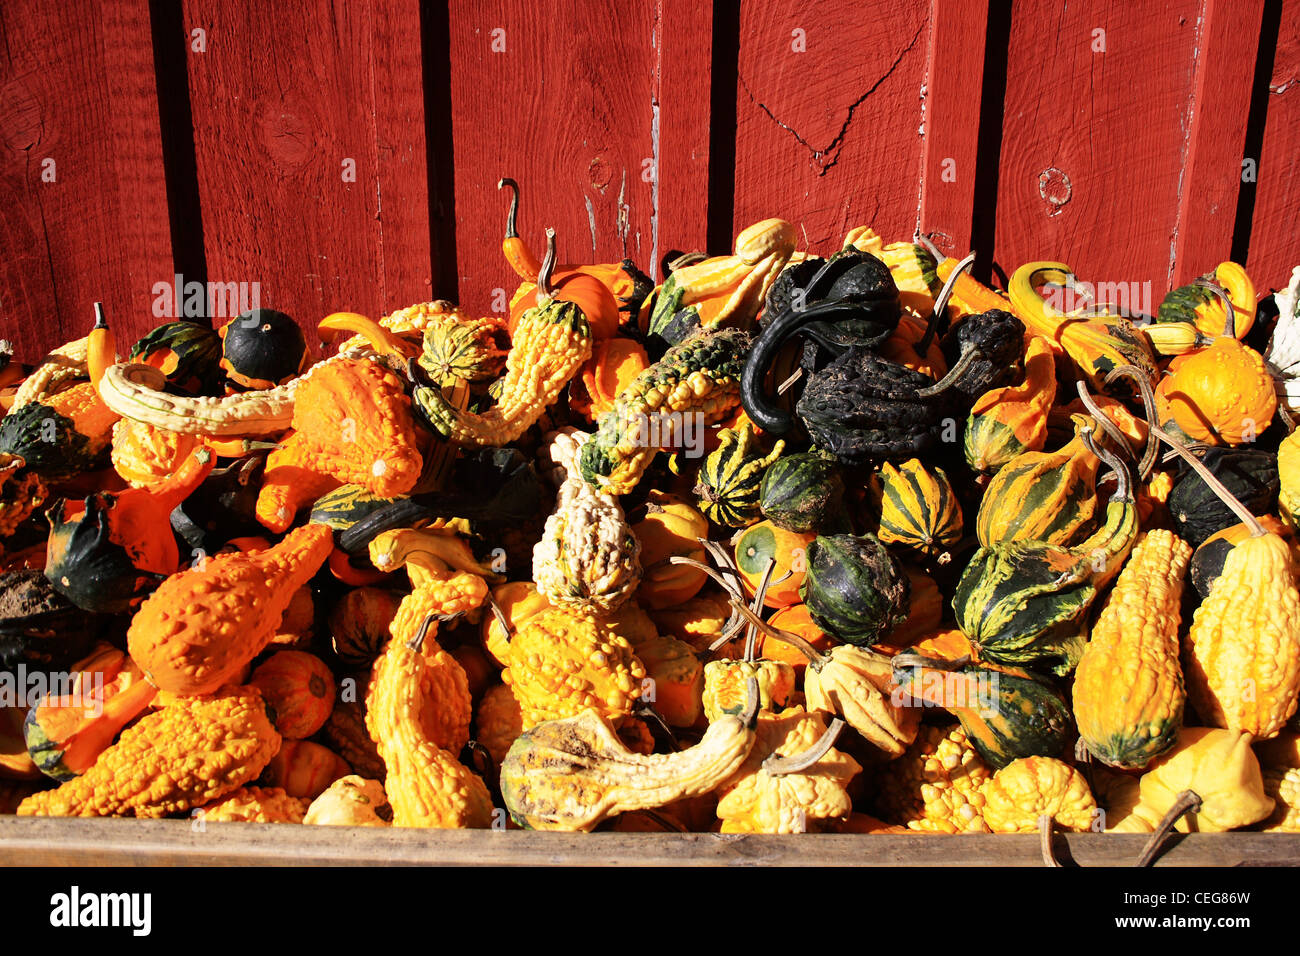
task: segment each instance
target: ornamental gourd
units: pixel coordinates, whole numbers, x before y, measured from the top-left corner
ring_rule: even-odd
[[[1085,645],[1088,612],[1099,591],[1118,573],[1133,545],[1137,532],[1137,512],[1127,468],[1114,454],[1093,444],[1090,433],[1084,432],[1083,440],[1113,468],[1117,477],[1116,490],[1108,502],[1106,522],[1096,533],[1071,549],[1034,541],[1002,543],[978,549],[958,582],[952,603],[958,625],[976,648],[981,659],[1014,667],[1048,670],[1059,675],[1072,671]]]
[[[1033,756],[1017,759],[998,771],[983,789],[985,804],[983,812],[984,820],[994,833],[1031,833],[1039,830],[1041,818],[1045,816],[1062,829],[1081,832],[1091,829],[1098,816],[1097,805],[1086,780],[1080,772],[1063,761],[1048,757]]]
[[[841,641],[861,646],[877,643],[906,619],[910,592],[910,581],[877,537],[869,534],[859,535],[819,535],[807,548],[807,574],[800,594],[812,618],[819,626]]]
[[[758,709],[763,712],[775,712],[785,707],[794,691],[796,682],[794,668],[788,663],[768,659],[752,660],[719,659],[705,663],[702,702],[705,715],[710,721],[717,720],[720,716],[741,714],[751,703],[748,698],[751,688],[758,694]]]
[[[392,591],[370,587],[362,587],[348,590],[329,612],[328,625],[334,652],[346,665],[367,666],[379,656],[390,637],[390,626],[401,602],[401,596]]]
[[[608,817],[633,810],[660,807],[688,797],[709,793],[743,766],[757,739],[753,728],[757,707],[757,693],[752,691],[749,707],[740,715],[724,715],[712,721],[698,745],[673,754],[634,754],[619,740],[609,720],[590,708],[571,718],[545,721],[524,732],[512,745],[502,766],[501,791],[512,818],[525,828],[541,830],[589,831]]]
[[[885,461],[868,483],[868,495],[872,505],[872,518],[879,516],[874,532],[883,544],[897,546],[911,553],[914,557],[943,564],[951,559],[950,551],[958,545],[963,533],[962,512],[952,485],[943,469],[935,466],[927,467],[916,459],[910,459],[897,466]]]
[[[339,778],[311,802],[301,822],[310,825],[377,826],[391,826],[393,819],[393,811],[380,781],[365,778],[353,774]]]
[[[323,727],[333,707],[335,696],[335,684],[332,672],[319,657],[303,651],[283,650],[273,655],[254,670],[249,682],[258,688],[274,711],[276,728],[286,739],[303,739],[311,736]]]
[[[740,376],[750,342],[748,334],[737,329],[724,328],[696,334],[669,349],[657,362],[642,372],[619,398],[612,410],[601,418],[594,437],[583,445],[578,461],[582,476],[604,494],[621,495],[633,490],[661,447],[686,447],[692,437],[686,432],[719,422],[738,404]]]
[[[554,230],[548,230],[547,254],[538,278],[536,306],[524,312],[514,330],[497,404],[481,414],[463,411],[450,404],[439,389],[417,386],[412,399],[422,420],[441,436],[458,445],[501,446],[516,440],[539,419],[592,354],[592,331],[588,318],[577,304],[555,297],[549,283],[555,263]]]
[[[1100,391],[1105,384],[1105,378],[1116,366],[1133,366],[1154,386],[1157,376],[1155,358],[1148,340],[1125,318],[1094,309],[1082,315],[1057,307],[1074,295],[1086,301],[1087,289],[1079,284],[1068,265],[1057,262],[1029,262],[1017,269],[1008,282],[1009,297],[1016,314],[1023,320],[1029,332],[1045,337],[1055,348],[1069,357],[1092,388]],[[1059,299],[1045,298],[1042,287],[1050,283],[1063,291]],[[938,274],[944,277],[946,263],[939,263]]]
[[[138,667],[122,651],[102,642],[88,658],[77,664],[67,695],[45,694],[28,712],[23,727],[28,752],[37,767],[48,776],[64,782],[85,772],[112,743],[118,732],[153,702],[158,690],[147,682]]]
[[[215,454],[200,444],[168,479],[146,488],[129,488],[117,493],[98,491],[85,499],[80,509],[67,500],[59,500],[48,514],[51,525],[45,573],[55,588],[81,607],[94,612],[121,613],[135,608],[163,576],[177,572],[180,556],[170,521],[171,514],[205,479],[213,469]]]
[[[283,788],[271,787],[245,786],[195,812],[195,818],[203,823],[214,822],[287,823],[302,824],[309,805],[308,800],[290,795]]]
[[[177,697],[123,731],[118,741],[103,751],[90,768],[58,788],[39,792],[24,800],[18,808],[18,815],[67,816],[128,816],[158,818],[184,812],[209,803],[256,779],[279,748],[281,739],[270,720],[259,692],[251,687],[229,687],[209,696]]]
[[[156,327],[136,342],[130,350],[128,361],[151,366],[162,372],[171,387],[187,395],[208,395],[216,393],[222,374],[220,366],[222,340],[216,332],[204,325],[184,320],[176,320]]]
[[[303,372],[309,358],[302,329],[290,316],[273,309],[253,309],[234,318],[219,330],[222,346],[221,367],[232,381],[246,389],[263,390],[282,385]]]
[[[1048,412],[1056,397],[1055,363],[1052,351],[1046,339],[1036,335],[1029,338],[1024,360],[1025,372],[1022,384],[990,390],[977,399],[968,416],[964,436],[965,459],[973,470],[992,475],[1020,454],[1041,451],[1046,441]]]
[[[784,441],[778,440],[767,454],[759,446],[753,426],[746,421],[734,429],[723,429],[718,435],[719,447],[707,456],[700,469],[697,485],[694,490],[701,512],[711,521],[721,526],[736,528],[747,527],[762,518],[759,502],[761,483],[766,470],[780,458],[785,446]]]
[[[734,538],[734,559],[748,593],[754,594],[771,562],[772,571],[768,586],[764,594],[764,604],[773,609],[800,602],[800,591],[808,571],[807,549],[815,538],[815,534],[789,532],[768,521],[762,521],[745,529]]]
[[[636,593],[638,602],[645,608],[656,609],[678,605],[694,597],[704,585],[707,573],[689,565],[674,564],[671,559],[681,556],[702,563],[707,556],[701,541],[708,535],[708,524],[702,515],[684,499],[658,490],[652,490],[647,500],[645,517],[634,524],[632,529],[639,544],[644,573]]]
[[[147,599],[133,618],[127,637],[130,655],[158,688],[181,694],[204,694],[213,692],[236,676],[270,641],[294,595],[322,566],[332,547],[332,534],[324,525],[308,525],[289,534],[279,545],[264,551],[215,555],[194,567],[171,576]]]
[[[1014,457],[995,474],[985,489],[976,518],[975,532],[983,547],[1018,541],[1035,541],[1067,546],[1087,535],[1092,525],[1096,508],[1095,483],[1101,460],[1088,449],[1081,436],[1088,420],[1078,415],[1074,419],[1076,434],[1070,442],[1055,452],[1028,451]]]
[[[1260,450],[1205,448],[1198,459],[1232,495],[1254,514],[1269,514],[1276,510],[1280,483],[1277,457]],[[1196,548],[1218,532],[1240,521],[1229,506],[1207,485],[1198,472],[1188,471],[1175,481],[1167,500],[1168,509],[1178,534]]]
[[[106,462],[113,426],[118,417],[117,413],[102,401],[94,385],[88,382],[81,382],[54,394],[19,406],[17,402],[0,421],[0,453],[21,457],[29,469],[47,482],[57,482],[100,467]]]
[[[1108,765],[1131,770],[1140,769],[1174,746],[1182,718],[1185,694],[1179,658],[1179,624],[1184,578],[1192,548],[1167,530],[1147,531],[1139,540],[1099,615],[1075,672],[1072,700],[1081,739],[1093,756]]]
[[[983,818],[985,799],[982,791],[992,774],[959,723],[944,727],[928,723],[920,727],[916,738],[903,755],[888,765],[888,773],[882,776],[872,797],[874,810],[887,820],[916,831],[945,833],[990,832]]]
[[[510,640],[507,665],[501,677],[510,686],[520,704],[525,728],[546,721],[574,716],[587,709],[594,709],[603,717],[617,723],[629,715],[641,694],[645,671],[627,639],[610,622],[580,610],[549,608],[529,617]]]
[[[263,786],[282,789],[292,797],[309,801],[314,799],[336,780],[351,772],[351,768],[343,759],[328,748],[312,741],[285,739],[258,779]]]
[[[1064,753],[1073,726],[1067,701],[1051,684],[1020,669],[940,661],[907,652],[893,657],[894,677],[900,703],[944,708],[958,718],[970,742],[988,766],[998,771],[1020,757],[1037,756],[1059,757]]]
[[[1153,829],[1170,810],[1182,802],[1182,795],[1191,790],[1199,799],[1199,808],[1181,817],[1175,825],[1180,832],[1220,832],[1250,825],[1267,818],[1274,809],[1274,801],[1265,794],[1260,765],[1250,746],[1250,735],[1239,731],[1215,728],[1182,728],[1173,750],[1153,764],[1141,778],[1139,803],[1134,807],[1133,816],[1146,825],[1135,829]]]
[[[774,462],[764,473],[760,493],[760,507],[763,517],[785,530],[798,533],[819,533],[825,530],[840,530],[826,526],[842,522],[844,483],[840,467],[832,455],[815,452],[787,455]]]
[[[840,726],[833,720],[828,728],[824,715],[794,707],[778,713],[758,713],[755,744],[740,768],[719,786],[717,813],[723,833],[804,833],[824,822],[846,819],[853,808],[846,787],[862,768],[853,758],[834,748],[834,736]]]
[[[641,541],[627,520],[617,498],[597,492],[577,471],[573,460],[587,435],[559,435],[551,442],[552,457],[565,468],[566,476],[559,489],[555,511],[548,517],[540,539],[533,549],[533,577],[539,591],[551,604],[577,607],[589,611],[613,611],[631,597],[642,580]]]

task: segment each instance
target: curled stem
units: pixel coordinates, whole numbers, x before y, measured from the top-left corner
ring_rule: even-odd
[[[955,266],[936,298],[923,335],[913,347],[918,357],[925,358],[929,347],[937,331],[939,318],[944,314],[958,280],[974,263],[976,255],[973,251]]]
[[[553,297],[553,290],[550,283],[556,263],[557,257],[555,230],[549,226],[546,230],[546,252],[539,271],[536,285],[538,305],[544,307]]]
[[[769,558],[760,582],[756,589],[751,609],[756,617],[761,613],[767,589],[776,563],[774,558]],[[748,662],[753,661],[756,648],[757,629],[751,623],[747,629],[743,660]]]
[[[979,357],[979,348],[971,347],[966,350],[944,377],[933,385],[919,390],[915,393],[918,398],[932,397],[948,390],[954,381],[961,377]]]
[[[1181,792],[1175,802],[1161,820],[1145,845],[1135,865],[1137,867],[1150,867],[1157,856],[1164,841],[1180,819],[1189,812],[1199,812],[1202,802],[1201,798],[1195,791],[1187,790]]]
[[[507,218],[505,238],[518,238],[517,225],[517,216],[519,201],[519,188],[517,182],[511,178],[503,177],[498,181],[497,189],[508,188],[513,192]]]
[[[1088,391],[1084,382],[1081,380],[1076,383],[1076,388],[1079,398],[1104,434],[1132,460],[1136,459],[1135,453],[1127,437],[1113,421],[1102,411]]]
[[[805,770],[819,762],[834,745],[846,722],[837,717],[832,719],[826,730],[812,746],[801,754],[786,756],[774,752],[762,762],[762,769],[774,776],[787,775]]]
[[[1131,477],[1128,468],[1120,458],[1108,449],[1096,443],[1090,429],[1083,429],[1080,434],[1081,441],[1089,451],[1109,466],[1116,478],[1116,489],[1110,500],[1115,501],[1132,501],[1133,497]]]
[[[1134,365],[1123,365],[1111,370],[1104,379],[1104,384],[1108,385],[1121,378],[1130,379],[1136,386],[1143,402],[1144,412],[1148,426],[1158,420],[1153,388],[1145,374]],[[1148,427],[1147,442],[1142,459],[1137,464],[1137,479],[1143,483],[1149,480],[1159,455],[1159,443]]]

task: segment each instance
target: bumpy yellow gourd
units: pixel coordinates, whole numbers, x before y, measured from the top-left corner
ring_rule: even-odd
[[[744,762],[734,775],[720,785],[717,812],[724,833],[804,833],[820,822],[847,818],[853,807],[845,787],[862,768],[853,758],[832,747],[811,766],[789,774],[775,774],[763,765],[772,756],[792,757],[807,751],[815,745],[826,730],[825,717],[818,713],[806,713],[800,706],[777,713],[758,713],[757,741]]]
[[[1048,757],[1033,756],[1018,759],[998,771],[983,789],[985,799],[984,820],[994,833],[1024,833],[1038,830],[1040,816],[1048,816],[1060,828],[1077,831],[1089,830],[1097,819],[1097,806],[1086,780],[1077,770],[1062,761]]]
[[[41,791],[22,801],[18,815],[163,817],[208,804],[256,779],[280,747],[281,740],[256,687],[230,687],[208,697],[177,697],[122,732],[118,742],[106,749],[86,772],[53,790]]]
[[[1230,551],[1209,595],[1197,609],[1188,636],[1188,694],[1197,712],[1208,724],[1243,731],[1261,739],[1275,736],[1296,710],[1300,684],[1300,597],[1295,582],[1295,571],[1287,543],[1277,534],[1266,533],[1246,538]]]
[[[1141,536],[1098,618],[1076,670],[1073,693],[1074,712],[1081,736],[1091,754],[1109,765],[1138,770],[1174,745],[1181,722],[1185,695],[1179,657],[1179,625],[1184,576],[1193,549],[1168,530],[1153,530]]]
[[[590,708],[615,723],[628,716],[641,694],[646,669],[634,654],[630,643],[609,620],[576,610],[549,608],[527,619],[510,641],[508,663],[501,676],[520,704],[524,728],[528,729],[544,721],[573,717]]]
[[[774,711],[784,707],[795,689],[795,669],[788,663],[767,659],[750,661],[722,659],[708,662],[704,669],[704,687],[702,700],[705,716],[710,720],[716,720],[720,715],[740,713],[746,705],[747,683],[751,677],[758,681],[759,705],[761,711]]]
[[[305,799],[291,796],[282,787],[266,788],[254,786],[245,786],[198,811],[203,822],[302,823],[310,802]]]
[[[880,778],[873,798],[875,808],[885,819],[918,831],[946,833],[990,832],[983,815],[986,803],[983,789],[992,776],[960,726],[922,725],[916,739],[903,756],[888,765],[888,772]]]
[[[1133,813],[1153,829],[1186,790],[1194,791],[1201,799],[1201,810],[1185,815],[1175,826],[1181,832],[1218,832],[1246,826],[1267,818],[1274,809],[1274,801],[1265,794],[1259,762],[1251,749],[1249,734],[1218,728],[1183,728],[1173,751],[1155,762],[1141,778],[1139,802]]]

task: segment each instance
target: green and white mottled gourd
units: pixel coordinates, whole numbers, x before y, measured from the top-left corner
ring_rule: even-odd
[[[696,334],[668,350],[661,359],[639,375],[600,421],[595,437],[583,444],[578,462],[583,478],[602,492],[619,496],[633,490],[661,447],[679,443],[686,428],[701,429],[722,420],[740,401],[739,386],[750,344],[750,335],[736,328],[723,328]]]
[[[759,502],[761,483],[766,470],[781,457],[786,443],[779,439],[768,454],[764,454],[758,443],[754,428],[746,421],[738,427],[719,431],[719,447],[705,458],[694,490],[700,510],[711,522],[724,527],[741,528],[754,524],[762,518]]]
[[[549,455],[568,475],[560,486],[555,511],[547,518],[541,539],[533,550],[533,578],[539,592],[554,605],[577,607],[596,612],[611,612],[631,598],[641,580],[640,544],[615,497],[599,493],[579,475],[573,460],[589,436],[581,432],[559,433],[550,444]]]

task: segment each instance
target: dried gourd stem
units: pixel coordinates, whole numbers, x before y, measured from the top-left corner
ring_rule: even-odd
[[[1085,428],[1080,431],[1080,439],[1088,450],[1106,464],[1114,474],[1116,479],[1116,491],[1110,496],[1111,501],[1133,501],[1132,481],[1128,468],[1120,458],[1110,451],[1096,443],[1090,429]]]
[[[690,252],[680,256],[668,263],[668,269],[669,273],[675,272],[679,270],[704,261],[707,259],[706,254],[701,252]]]
[[[553,290],[550,285],[557,258],[555,230],[549,226],[546,230],[546,251],[538,275],[536,286],[536,296],[538,307],[544,307],[549,304],[553,297]]]
[[[800,379],[804,374],[804,369],[799,367],[777,387],[777,394],[782,395]]]
[[[1117,425],[1103,412],[1089,393],[1083,381],[1077,381],[1076,388],[1078,395],[1083,404],[1104,434],[1118,446],[1130,460],[1136,460],[1136,455],[1127,437]]]
[[[775,627],[762,620],[758,615],[742,602],[733,599],[732,606],[744,619],[749,625],[765,635],[794,647],[804,654],[813,668],[819,670],[824,661],[823,655],[805,639],[798,635]]]
[[[650,703],[640,699],[633,709],[633,716],[652,722],[658,727],[668,740],[671,746],[678,752],[682,749],[680,743],[671,729],[664,719]]]
[[[1135,865],[1137,867],[1147,867],[1152,865],[1164,841],[1179,820],[1189,812],[1199,812],[1202,802],[1201,798],[1195,791],[1186,790],[1181,792],[1175,802],[1161,820],[1144,847]]]
[[[745,708],[740,717],[741,722],[747,727],[753,727],[756,722],[761,700],[757,678],[751,675],[746,682],[746,703]]]
[[[409,649],[419,652],[422,650],[423,643],[426,638],[429,631],[435,622],[437,616],[433,614],[429,614],[424,619],[417,633],[407,645]]]
[[[508,211],[505,238],[518,238],[517,225],[517,215],[520,195],[520,191],[517,182],[511,178],[503,177],[497,183],[497,189],[508,188],[512,190],[512,196],[510,206]]]
[[[974,263],[977,254],[973,252],[957,264],[936,297],[922,337],[914,344],[914,350],[919,357],[925,358],[936,333],[940,316],[944,315],[957,281]]]
[[[1049,867],[1061,867],[1060,863],[1056,860],[1052,845],[1053,819],[1049,814],[1040,814],[1039,819],[1040,849],[1044,864]]]
[[[1216,295],[1224,305],[1226,314],[1224,330],[1220,337],[1227,337],[1236,339],[1236,308],[1226,291],[1218,282],[1211,279],[1199,278],[1193,284],[1206,289]]]
[[[756,589],[751,609],[756,617],[761,614],[767,589],[776,563],[774,558],[769,558],[759,583]],[[745,645],[742,659],[747,662],[753,661],[756,647],[757,630],[751,622],[747,628]]]
[[[1239,519],[1251,529],[1251,537],[1257,537],[1264,535],[1266,531],[1255,516],[1244,506],[1210,470],[1179,442],[1152,423],[1149,428],[1178,454],[1234,513]]]
[[[944,671],[956,671],[970,664],[972,660],[969,654],[950,660],[933,658],[914,652],[902,652],[893,656],[890,661],[892,670],[912,668],[925,668]]]
[[[683,833],[688,832],[686,827],[682,824],[651,808],[644,808],[638,811],[633,811],[643,814],[662,826],[668,831]]]
[[[918,231],[914,236],[913,240],[914,244],[920,244],[938,263],[947,258],[946,254],[939,250],[930,239],[928,235]]]
[[[1291,415],[1283,402],[1279,401],[1277,404],[1277,413],[1283,424],[1286,427],[1288,434],[1295,432],[1297,425],[1296,421]]]
[[[1104,379],[1104,384],[1108,385],[1119,378],[1126,378],[1135,383],[1143,403],[1145,419],[1148,424],[1159,420],[1155,402],[1154,391],[1148,378],[1134,365],[1123,365],[1111,370]],[[1159,441],[1148,429],[1146,446],[1142,458],[1137,465],[1137,477],[1140,482],[1147,482],[1150,478],[1159,454]]]
[[[760,767],[770,775],[777,776],[800,772],[811,767],[821,760],[834,745],[838,737],[845,727],[845,723],[841,718],[835,717],[817,742],[801,754],[786,756],[774,752],[765,759]]]
[[[490,609],[495,619],[502,629],[508,644],[513,635],[513,629],[509,620],[502,609],[493,596],[489,593],[487,600]]]
[[[915,395],[920,398],[932,397],[948,390],[954,381],[959,379],[979,357],[979,348],[971,347],[961,354],[958,360],[943,378],[933,385],[918,390]]]

